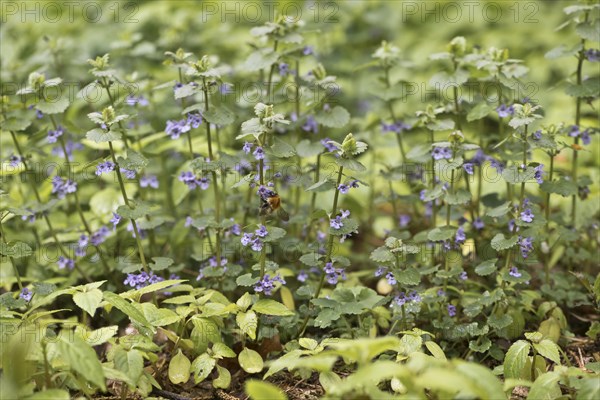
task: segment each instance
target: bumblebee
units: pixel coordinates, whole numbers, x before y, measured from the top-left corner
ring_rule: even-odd
[[[260,215],[271,215],[274,211],[280,219],[284,221],[289,221],[289,214],[285,211],[281,205],[281,200],[280,196],[275,192],[270,190],[264,195],[266,196],[261,196]]]

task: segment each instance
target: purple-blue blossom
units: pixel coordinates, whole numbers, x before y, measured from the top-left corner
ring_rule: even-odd
[[[161,277],[156,275],[152,271],[148,273],[144,271],[138,274],[128,273],[126,278],[123,283],[136,289],[140,289],[151,284],[160,282],[165,279]]]
[[[496,110],[500,118],[503,118],[514,115],[514,105],[508,106],[504,104],[501,104]]]
[[[63,126],[59,126],[54,130],[49,130],[47,135],[47,139],[48,143],[56,143],[59,137],[63,135],[65,130],[61,127]]]
[[[298,281],[303,283],[304,282],[308,279],[308,274],[306,271],[302,270],[298,272],[297,279]]]
[[[463,168],[467,174],[472,175],[474,174],[474,164],[472,163],[465,163],[464,165],[463,163]]]
[[[315,116],[309,115],[304,123],[301,128],[305,131],[307,132],[311,132],[314,134],[318,133],[318,124],[314,117]]]
[[[201,126],[201,125],[203,121],[202,115],[198,113],[188,113],[187,116],[186,125],[190,126],[190,127],[195,129]]]
[[[449,317],[454,317],[456,314],[456,306],[449,304],[447,306],[447,310]]]
[[[105,161],[98,164],[96,170],[95,174],[99,176],[103,174],[104,173],[108,173],[114,170],[115,166],[114,162],[109,161]]]
[[[61,269],[67,268],[71,270],[75,267],[75,263],[73,259],[70,259],[63,256],[59,256],[57,263],[57,264],[60,270]]]
[[[543,177],[545,173],[543,170],[544,166],[543,164],[540,164],[534,168],[535,172],[534,173],[534,177],[539,185],[543,183]]]
[[[264,160],[265,156],[264,150],[262,146],[258,146],[252,153],[256,160]]]
[[[24,287],[21,291],[19,295],[19,297],[27,302],[30,302],[33,296],[33,292],[29,289],[26,287]]]
[[[160,188],[159,187],[159,183],[158,179],[156,175],[145,175],[140,178],[140,186],[143,188],[150,187],[156,189]]]
[[[65,179],[58,176],[55,176],[52,180],[52,189],[51,193],[56,194],[59,199],[63,198],[68,194],[76,192],[77,188],[77,184],[73,181],[69,179]]]
[[[289,66],[287,63],[279,63],[278,67],[280,76],[285,76],[289,74],[290,73]]]
[[[600,49],[587,49],[584,54],[587,60],[591,62],[600,62]]]
[[[17,167],[21,162],[21,157],[16,155],[11,155],[9,158],[9,165],[13,168]]]
[[[534,215],[531,209],[529,208],[527,208],[520,213],[520,217],[521,221],[528,223],[530,223],[533,221],[534,217]]]
[[[514,277],[517,278],[521,277],[522,275],[519,271],[517,267],[514,266],[510,268],[509,275]]]
[[[456,244],[460,244],[464,243],[466,239],[466,235],[463,227],[461,225],[457,230],[455,237],[455,242]]]
[[[245,142],[242,149],[243,149],[244,153],[249,154],[251,152],[253,145],[251,142]]]
[[[411,221],[411,216],[407,214],[401,214],[399,217],[399,226],[402,228],[408,226]]]
[[[265,274],[262,279],[257,282],[254,287],[255,292],[259,293],[263,293],[268,296],[272,295],[272,291],[275,287],[275,283],[279,282],[280,284],[285,285],[286,283],[284,279],[278,274],[271,278],[269,274]]]
[[[452,158],[452,149],[448,147],[434,147],[432,151],[432,156],[435,160],[448,159]]]
[[[395,285],[397,282],[395,277],[393,273],[391,271],[386,274],[386,279],[389,285]]]
[[[180,136],[182,134],[189,131],[191,128],[189,124],[187,119],[176,121],[168,120],[165,130],[166,134],[172,138],[170,139],[178,139]]]
[[[398,134],[408,130],[412,129],[412,126],[403,122],[404,121],[396,121],[390,124],[387,124],[383,122],[381,124],[382,133],[393,132]]]
[[[136,172],[137,171],[124,168],[120,168],[120,172],[122,172],[127,179],[135,179],[136,176]]]
[[[477,217],[472,223],[473,228],[477,230],[479,230],[483,229],[485,225],[481,218],[479,217]]]
[[[113,224],[113,229],[116,229],[116,227],[119,223],[121,219],[121,216],[118,214],[114,212],[111,214],[113,214],[112,218],[108,221]]]
[[[263,238],[267,236],[268,232],[266,227],[264,225],[260,225],[258,229],[256,230],[255,231],[256,236]]]
[[[56,146],[52,148],[51,153],[56,156],[66,158],[64,150],[66,150],[66,153],[69,158],[73,155],[73,151],[77,150],[81,150],[85,147],[80,143],[78,142],[74,142],[71,140],[67,140],[65,144],[65,149],[62,148],[62,146]]]
[[[518,243],[520,247],[521,254],[523,258],[527,258],[529,254],[533,251],[533,237],[528,237],[522,238],[520,235]]]

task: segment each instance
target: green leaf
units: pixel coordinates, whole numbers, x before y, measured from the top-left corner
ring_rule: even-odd
[[[484,339],[479,340],[479,342],[476,340],[471,340],[469,343],[469,349],[476,352],[483,353],[484,353],[490,349],[492,344],[489,338],[485,337],[482,338]]]
[[[83,377],[89,382],[104,391],[106,391],[105,379],[102,367],[96,353],[89,344],[84,341],[77,335],[59,335],[58,350],[62,358],[66,361],[69,368]]]
[[[338,229],[336,229],[332,227],[330,227],[329,232],[331,235],[340,236],[349,234],[357,231],[359,226],[359,222],[356,220],[352,218],[348,218],[343,220],[343,226]]]
[[[495,109],[487,104],[488,103],[482,102],[484,103],[480,103],[470,110],[468,114],[467,115],[467,120],[470,122],[477,120],[478,120],[487,116]]]
[[[23,242],[17,242],[11,245],[7,244],[3,242],[0,242],[0,254],[13,258],[18,258],[27,257],[34,253],[31,247],[27,243]]]
[[[569,96],[581,98],[584,97],[598,97],[600,93],[600,78],[590,78],[583,81],[581,85],[574,84],[570,84],[566,87],[565,92]]]
[[[313,157],[323,152],[324,149],[322,144],[319,142],[312,142],[307,139],[303,139],[303,140],[299,142],[296,146],[296,151],[299,156],[303,158]]]
[[[340,157],[335,159],[335,163],[339,166],[345,167],[344,168],[344,169],[353,171],[362,172],[366,171],[367,169],[363,164],[358,161],[354,159]]]
[[[154,271],[164,270],[174,263],[174,260],[170,258],[166,257],[151,257],[154,262],[149,264],[150,269]]]
[[[324,256],[322,255],[314,252],[312,253],[303,254],[299,259],[299,261],[308,266],[315,267],[319,266],[321,262],[321,258]]]
[[[214,106],[207,111],[202,111],[202,117],[206,119],[210,123],[217,125],[224,126],[233,123],[235,119],[233,114],[230,110],[223,106],[215,107]]]
[[[69,104],[69,99],[65,95],[54,101],[51,102],[41,101],[36,105],[36,109],[40,111],[45,114],[57,114],[62,113],[68,108]]]
[[[585,378],[580,381],[579,390],[577,391],[577,395],[576,400],[585,400],[596,399],[600,398],[600,380],[595,377]]]
[[[513,184],[522,183],[534,180],[535,170],[533,167],[527,167],[524,171],[514,165],[506,168],[502,171],[502,177],[509,183]]]
[[[275,136],[273,144],[270,148],[270,153],[279,158],[288,158],[294,156],[296,152],[293,146],[282,140],[276,137]]]
[[[124,373],[136,385],[143,372],[144,363],[142,353],[138,350],[134,349],[126,350],[121,347],[116,347],[114,354],[114,364],[115,368]]]
[[[212,347],[213,357],[221,359],[224,358],[235,358],[236,354],[233,350],[223,343],[219,342],[220,343],[215,343]]]
[[[98,289],[94,289],[86,292],[77,292],[73,295],[73,299],[76,305],[88,313],[92,318],[94,315],[96,310],[102,301],[103,295],[102,291]]]
[[[225,368],[218,365],[217,364],[218,377],[213,382],[213,387],[218,388],[226,389],[230,386],[231,382],[231,375],[229,371]]]
[[[438,227],[431,230],[427,233],[427,238],[432,241],[443,241],[448,240],[454,237],[456,233],[457,228],[450,226],[446,226],[442,227]]]
[[[265,242],[273,242],[278,240],[282,238],[287,234],[287,230],[278,227],[270,226],[268,229],[268,233],[266,237],[262,239]]]
[[[315,116],[315,120],[320,124],[326,127],[333,128],[342,128],[349,122],[350,118],[350,114],[344,107],[340,106],[336,106],[327,111],[323,110],[319,112]]]
[[[583,39],[591,41],[596,42],[600,41],[600,19],[595,19],[595,20],[587,22],[578,23],[575,29],[578,35]]]
[[[556,399],[563,396],[558,383],[560,376],[557,372],[551,371],[553,372],[547,372],[539,376],[535,381],[529,390],[527,400],[549,400]]]
[[[128,316],[132,321],[142,325],[150,329],[154,332],[154,328],[152,326],[147,320],[143,314],[129,302],[118,295],[108,291],[103,292],[104,301],[105,300]]]
[[[265,68],[269,67],[277,61],[279,57],[279,54],[270,49],[265,48],[252,52],[246,60],[243,65],[243,69],[249,72],[258,71]]]
[[[145,203],[139,202],[132,207],[126,205],[122,205],[117,208],[117,213],[122,217],[128,219],[137,219],[142,217],[146,215],[150,212],[150,206]]]
[[[436,343],[432,341],[426,341],[424,344],[425,346],[433,356],[437,359],[446,360],[446,357],[444,352],[442,348]]]
[[[516,235],[511,237],[507,239],[502,233],[498,233],[492,238],[491,245],[494,250],[499,251],[506,250],[513,247],[518,241],[518,236]]]
[[[160,327],[170,325],[175,323],[181,320],[181,317],[174,312],[168,309],[164,308],[157,308],[154,304],[147,302],[139,304],[146,318],[152,326]]]
[[[506,202],[506,203],[494,208],[487,211],[486,214],[487,216],[494,217],[494,218],[501,217],[505,215],[509,212],[511,208],[511,204],[510,202]]]
[[[259,353],[251,349],[245,348],[239,353],[238,359],[239,363],[243,370],[247,372],[252,374],[261,372],[264,366],[263,360]]]
[[[410,286],[418,285],[421,280],[421,276],[419,272],[415,267],[409,267],[399,272],[395,272],[394,275],[399,284],[403,285]]]
[[[528,372],[523,370],[528,359],[529,353],[531,347],[528,341],[522,340],[518,340],[510,347],[506,354],[504,362],[504,374],[505,378],[526,378]]]
[[[97,143],[109,142],[121,139],[122,135],[120,132],[116,132],[111,130],[107,131],[100,128],[96,128],[91,130],[86,133],[86,138]]]
[[[216,365],[216,360],[211,357],[206,353],[203,353],[194,360],[191,365],[191,371],[194,375],[194,382],[197,384],[205,380],[212,371]]]
[[[50,389],[34,393],[34,394],[25,398],[28,400],[46,400],[50,399],[55,400],[69,400],[71,397],[68,391],[59,389]]]
[[[307,188],[306,191],[322,192],[325,191],[330,190],[335,188],[335,184],[331,179],[325,178]]]
[[[557,344],[552,341],[548,339],[543,339],[538,343],[534,343],[533,346],[540,355],[549,359],[558,365],[561,365],[560,359],[559,348]]]
[[[239,286],[243,286],[245,287],[252,286],[257,283],[260,279],[259,277],[252,277],[252,273],[247,273],[236,278],[236,284]]]
[[[513,319],[510,314],[494,314],[489,317],[487,322],[490,326],[491,327],[495,329],[502,329],[509,326],[513,323]]]
[[[127,149],[127,158],[125,159],[121,157],[118,158],[118,163],[119,167],[131,170],[139,171],[138,172],[147,166],[149,162],[149,160],[141,154],[131,149]]]
[[[140,289],[135,290],[135,293],[139,296],[157,291],[185,282],[185,280],[175,280],[177,279],[172,280],[168,280],[160,281],[144,287]]]
[[[564,197],[569,197],[578,193],[578,189],[577,184],[572,181],[562,178],[556,181],[544,181],[540,186],[541,190],[547,193],[555,193],[560,195]]]
[[[196,317],[192,319],[194,327],[190,336],[195,346],[195,350],[201,353],[206,351],[210,343],[222,342],[219,326],[214,322],[208,318]]]
[[[377,263],[381,263],[390,262],[394,260],[395,258],[394,254],[385,246],[381,246],[371,252],[370,257],[370,259]]]
[[[262,299],[253,304],[252,308],[255,312],[267,315],[284,316],[290,316],[295,314],[291,311],[284,305],[274,300],[268,299]]]
[[[245,393],[253,400],[287,400],[287,397],[283,391],[276,386],[270,383],[256,380],[248,380],[245,384]]]
[[[25,119],[21,119],[13,117],[9,117],[9,118],[3,121],[2,122],[1,126],[3,130],[8,131],[20,131],[24,130],[31,125],[31,121]],[[322,150],[322,145],[321,148]]]
[[[437,120],[426,125],[427,128],[434,131],[442,131],[454,129],[455,124],[454,120],[450,119],[445,119],[441,120]]]
[[[85,340],[90,346],[95,346],[106,343],[108,340],[116,335],[118,331],[118,326],[114,325],[115,326],[108,326],[100,328],[99,329],[90,331],[86,328],[78,331],[76,327],[76,332],[79,333],[83,340]]]
[[[497,271],[496,263],[498,260],[498,258],[494,258],[482,262],[476,267],[475,268],[475,273],[481,276],[486,276],[491,274],[496,271]]]
[[[460,205],[467,204],[471,199],[471,193],[465,189],[461,188],[452,193],[447,191],[444,197],[446,202],[451,205]]]
[[[256,331],[258,324],[258,319],[256,313],[251,310],[247,312],[239,312],[236,316],[236,321],[241,331],[253,340],[257,339],[256,338]]]
[[[169,364],[168,373],[169,380],[174,384],[180,384],[185,383],[190,379],[191,363],[190,361],[182,352],[180,348],[177,353],[171,360]]]

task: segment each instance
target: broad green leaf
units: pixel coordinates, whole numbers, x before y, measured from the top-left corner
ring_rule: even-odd
[[[146,215],[150,212],[150,207],[148,204],[140,202],[141,203],[135,204],[133,206],[122,205],[117,208],[117,214],[124,218],[129,219],[137,219],[142,217]]]
[[[164,270],[174,263],[174,260],[170,258],[166,257],[151,257],[154,262],[149,264],[148,266],[154,271]]]
[[[518,241],[518,236],[516,235],[511,237],[507,239],[502,233],[498,233],[492,238],[491,245],[494,250],[499,251],[506,250],[513,247]]]
[[[504,374],[505,378],[520,378],[526,375],[524,368],[528,359],[531,346],[526,340],[518,340],[510,347],[506,354],[504,362]]]
[[[540,189],[547,193],[555,193],[560,195],[564,197],[568,197],[574,195],[578,193],[578,189],[577,184],[569,180],[562,178],[556,181],[545,181],[540,185]]]
[[[41,101],[36,104],[36,108],[40,111],[45,114],[57,114],[62,113],[68,108],[69,104],[69,100],[67,96],[63,96],[54,101]]]
[[[446,357],[444,352],[442,348],[436,343],[432,341],[426,341],[424,344],[425,346],[434,357],[438,359],[445,360],[446,360]]]
[[[73,299],[76,305],[88,313],[93,318],[95,311],[102,301],[103,295],[102,291],[98,289],[94,289],[86,292],[77,292],[73,295]]]
[[[152,326],[159,327],[166,326],[178,322],[181,318],[176,313],[166,308],[157,308],[154,304],[147,302],[139,304],[139,306],[142,310],[146,318]]]
[[[477,105],[473,108],[471,109],[467,115],[467,120],[470,122],[483,118],[489,115],[494,109],[486,103],[482,102]]]
[[[344,107],[340,106],[336,106],[327,111],[323,110],[316,114],[315,119],[318,123],[326,127],[331,128],[342,128],[349,122],[350,118],[350,114]]]
[[[127,315],[132,321],[142,325],[154,331],[154,329],[142,313],[129,302],[118,295],[108,291],[104,291],[103,294],[104,299],[109,303]]]
[[[252,306],[252,310],[258,313],[269,315],[284,316],[288,316],[295,314],[282,304],[274,300],[268,299],[261,299]]]
[[[272,154],[276,157],[281,158],[288,158],[294,156],[296,152],[293,146],[282,140],[276,137],[275,137],[272,145],[269,150],[271,154]]]
[[[248,380],[245,384],[245,393],[253,400],[287,400],[287,397],[283,391],[276,386],[268,382],[261,381],[255,380]]]
[[[86,138],[94,142],[99,143],[111,142],[122,138],[122,134],[120,132],[116,132],[111,130],[107,131],[100,128],[96,128],[91,130],[86,133]]]
[[[486,276],[491,274],[497,270],[496,264],[498,260],[498,258],[495,258],[484,261],[475,267],[475,273],[481,276]]]
[[[83,328],[76,327],[76,333],[91,346],[95,346],[106,343],[108,340],[116,335],[118,331],[118,326],[114,325],[115,326],[108,326],[100,328],[96,330],[90,330]]]
[[[137,349],[126,350],[120,347],[117,347],[114,353],[114,365],[116,369],[126,374],[131,381],[135,384],[137,383],[142,374],[144,363],[142,353]]]
[[[194,382],[197,384],[203,381],[207,378],[214,368],[216,364],[216,360],[211,357],[206,353],[203,353],[194,360],[191,365],[191,371],[194,375]]]
[[[31,247],[27,243],[23,242],[17,242],[11,245],[1,242],[0,243],[0,254],[13,258],[18,258],[27,257],[34,253]]]
[[[106,390],[104,373],[100,362],[96,353],[89,344],[84,341],[77,335],[59,335],[58,350],[70,369],[76,372],[92,384],[104,391]]]
[[[506,202],[506,203],[494,208],[487,211],[486,214],[488,216],[497,218],[505,215],[509,212],[511,208],[511,204],[510,202]]]
[[[247,312],[239,312],[236,316],[236,321],[242,332],[243,333],[249,336],[252,340],[256,340],[256,331],[258,324],[258,319],[256,313],[251,310]]]
[[[544,339],[537,343],[533,344],[534,349],[542,356],[547,358],[559,365],[561,364],[560,359],[559,348],[557,344],[552,341],[548,339]]]
[[[261,372],[263,368],[264,364],[263,360],[259,353],[251,349],[245,348],[240,352],[238,357],[238,361],[243,370],[247,372],[252,374]]]
[[[443,241],[448,240],[454,237],[456,233],[457,228],[452,226],[446,226],[442,227],[438,227],[431,230],[427,233],[427,238],[432,241]]]
[[[204,118],[209,122],[216,125],[223,126],[228,125],[234,122],[235,118],[233,113],[224,106],[214,107],[213,105],[209,110],[202,113],[203,118]]]
[[[225,368],[220,366],[221,365],[216,365],[217,370],[218,372],[218,376],[213,382],[213,387],[217,388],[226,389],[230,386],[231,382],[231,375],[229,371]]]
[[[169,364],[168,373],[169,380],[174,384],[179,384],[186,383],[190,379],[191,362],[182,352],[180,348],[177,353],[171,360]]]
[[[551,371],[553,372],[547,372],[539,376],[535,381],[529,390],[527,398],[529,400],[549,400],[556,399],[563,396],[558,383],[560,376],[557,372]]]
[[[212,347],[213,357],[221,359],[224,358],[235,358],[236,356],[235,352],[230,348],[226,345],[224,343],[218,342],[219,343],[214,343]]]

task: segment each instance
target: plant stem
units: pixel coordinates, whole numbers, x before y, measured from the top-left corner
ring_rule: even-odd
[[[396,133],[396,138],[401,155],[402,159],[401,162],[403,165],[406,159],[406,155],[403,142],[403,137],[402,132]],[[386,104],[393,122],[396,123],[396,118],[395,113],[393,108],[393,104],[392,100],[386,100]],[[389,89],[391,88],[391,83],[389,75],[389,67],[385,67],[384,70],[385,76],[385,80],[386,88]]]
[[[266,101],[271,103],[271,98],[272,80],[274,72],[276,65],[275,63],[271,64],[271,65],[268,77],[267,86],[267,97]],[[276,52],[277,50],[278,45],[278,41],[276,40],[275,39],[273,46],[273,52]]]
[[[550,216],[550,212],[551,206],[550,199],[551,193],[547,192],[546,196],[545,207],[545,211],[546,227],[548,227]],[[549,153],[550,161],[549,174],[548,181],[551,182],[553,181],[554,163],[554,159],[555,155],[553,151]]]
[[[48,216],[45,212],[42,212],[42,215],[54,240],[60,251],[65,258],[70,258],[69,255],[59,240],[51,222]],[[29,168],[25,159],[24,154],[22,151],[15,134],[14,131],[10,131],[12,138],[18,153],[25,168],[25,171],[29,171]],[[37,189],[35,182],[30,180],[30,185],[39,204],[43,203],[42,202],[41,197]],[[83,270],[75,263],[75,268],[80,274],[87,282],[91,282],[91,280]]]
[[[582,85],[582,78],[583,64],[585,57],[584,53],[585,49],[585,39],[581,39],[581,48],[578,54],[578,61],[576,73],[577,85]],[[579,138],[578,136],[574,138],[574,143],[572,165],[572,181],[578,186],[578,150],[574,147],[577,147],[579,143]],[[576,221],[576,213],[577,193],[572,196],[571,211],[571,224],[574,228]],[[575,125],[579,128],[581,117],[581,97],[576,97],[576,104]],[[585,14],[585,22],[587,22],[589,15],[588,11]]]
[[[339,196],[339,190],[338,188],[341,182],[343,175],[343,167],[339,166],[338,174],[333,203],[331,216],[329,217],[331,218],[335,217],[337,213],[337,208]],[[327,244],[326,255],[324,264],[331,262],[332,256],[334,235],[331,232],[331,225]],[[324,269],[321,274],[321,278],[313,299],[319,298],[325,279],[325,274]],[[306,329],[310,315],[306,315],[305,319],[301,328],[299,336],[303,335]]]
[[[125,205],[131,208],[130,202],[125,189],[124,183],[116,157],[116,155],[111,141],[108,142],[113,162],[116,165],[115,170],[118,179],[119,185],[121,192]],[[144,253],[138,228],[135,219],[130,218],[136,241],[140,258],[144,271],[149,272]]]
[[[9,259],[18,284],[19,290],[21,291],[23,290],[23,286],[18,269],[17,269],[14,258],[11,256],[7,258]],[[2,220],[4,216],[0,219],[0,235],[2,239],[2,241],[7,247],[8,245],[8,241],[6,240],[6,236],[4,231],[2,227]]]

